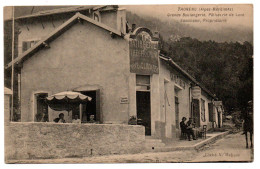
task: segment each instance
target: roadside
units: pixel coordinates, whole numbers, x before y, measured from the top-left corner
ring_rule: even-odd
[[[195,159],[200,159],[196,156],[200,156],[204,153],[202,147],[206,145],[208,145],[208,147],[212,147],[209,144],[217,140],[218,139],[222,138],[226,135],[222,133],[221,137],[219,137],[220,135],[215,133],[215,137],[210,137],[211,139],[207,138],[209,139],[201,140],[198,144],[197,142],[191,146],[187,146],[183,149],[184,146],[178,149],[177,146],[175,150],[170,151],[170,149],[164,152],[155,152],[143,153],[135,154],[119,155],[99,156],[93,157],[75,158],[53,159],[44,159],[22,160],[17,160],[9,161],[9,163],[159,163],[182,162],[197,162],[200,160],[196,161]],[[199,151],[195,149],[197,145],[201,145],[198,147],[200,147]],[[188,141],[184,142],[183,143],[183,144],[192,143]]]

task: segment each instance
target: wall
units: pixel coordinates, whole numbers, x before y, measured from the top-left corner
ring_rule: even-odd
[[[207,129],[209,129],[213,127],[212,121],[211,123],[209,120],[209,114],[208,103],[211,103],[212,102],[212,98],[209,96],[203,91],[201,93],[201,97],[205,102],[205,119],[204,123],[200,117],[200,123],[202,128],[203,125],[207,125]],[[200,99],[200,101],[200,112],[201,110],[201,106],[202,104]],[[215,109],[215,106],[212,108]]]
[[[96,156],[102,155],[117,154],[140,153],[143,149],[145,137],[144,132],[144,127],[135,125],[127,125],[85,124],[71,124],[67,123],[63,124],[51,123],[26,123],[21,122],[17,123],[8,123],[5,128],[5,160],[18,159],[35,159],[39,158],[43,159],[52,158],[56,158]]]
[[[189,92],[189,83],[191,83],[178,72],[164,62],[164,61],[160,60],[160,65],[159,84],[159,88],[160,92],[159,96],[160,100],[160,105],[159,118],[155,119],[155,128],[157,137],[173,138],[178,137],[179,137],[179,131],[180,130],[175,127],[180,124],[176,124],[175,112],[175,96],[174,89],[178,87],[179,93],[178,92],[179,104],[179,122],[181,122],[182,117],[190,118],[190,114]],[[182,88],[171,79],[171,71],[174,75],[178,75],[185,83],[185,88]],[[165,91],[166,90],[168,102],[165,98]]]
[[[79,23],[73,26],[50,44],[50,48],[41,50],[23,63],[23,67],[21,73],[21,103],[22,121],[34,121],[34,94],[38,92],[47,92],[49,95],[86,86],[98,86],[101,94],[101,112],[104,123],[128,123],[128,104],[120,104],[120,97],[128,97],[129,91],[129,83],[128,83],[130,71],[129,64],[129,49],[127,41],[120,37],[111,38],[109,32],[105,30],[87,22],[83,22],[83,24]]]
[[[22,54],[22,43],[23,41],[40,40],[45,37],[49,35],[50,33],[56,29],[71,17],[71,15],[63,15],[62,17],[56,18],[47,19],[46,21],[46,18],[39,19],[35,19],[20,21],[19,24],[20,32],[18,39],[18,53],[19,55]]]
[[[5,94],[4,97],[4,122],[9,122],[10,120],[10,105],[11,95],[9,94]]]

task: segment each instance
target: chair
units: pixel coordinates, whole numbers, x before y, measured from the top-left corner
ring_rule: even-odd
[[[203,139],[204,137],[206,139],[207,126],[208,125],[203,125],[202,131],[200,132]]]

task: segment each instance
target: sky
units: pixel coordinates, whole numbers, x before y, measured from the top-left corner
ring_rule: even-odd
[[[191,5],[130,5],[120,6],[137,14],[141,15],[150,16],[162,19],[162,20],[167,21],[175,20],[180,21],[180,19],[198,19],[198,18],[205,19],[226,19],[228,22],[215,23],[203,22],[197,23],[199,22],[188,22],[189,25],[197,27],[204,29],[221,29],[227,27],[243,27],[247,29],[253,29],[253,6],[248,4],[240,5],[233,5],[235,4],[229,5],[195,5]],[[232,8],[233,11],[223,12],[225,11],[219,12],[212,12],[213,7],[224,8]],[[186,17],[183,17],[183,13],[188,14],[205,14],[205,17],[199,17],[195,18],[190,16]],[[221,16],[223,17],[213,16],[208,17],[210,13],[217,14],[227,14],[228,16]],[[186,11],[180,10],[184,8],[196,8],[196,11]],[[199,8],[205,8],[204,10],[210,9],[211,11],[204,11],[202,10],[198,12]],[[180,14],[180,17],[176,17],[176,14]],[[229,16],[230,14],[233,14],[233,16]],[[241,16],[235,16],[239,14]]]
[[[187,20],[192,19],[200,19],[201,22],[186,22],[184,23],[193,26],[198,27],[202,29],[206,29],[217,30],[230,27],[242,27],[246,29],[253,29],[253,6],[247,4],[241,5],[233,5],[235,4],[229,5],[230,4],[222,5],[197,5],[194,4],[190,5],[118,5],[122,8],[126,8],[129,11],[133,12],[139,15],[149,16],[158,18],[164,21],[170,22],[173,20],[181,21],[182,18]],[[24,12],[26,14],[30,14],[32,7],[23,7],[19,9],[17,8],[15,9],[17,14],[20,15]],[[12,12],[11,7],[4,7],[4,18],[6,19],[12,17]],[[203,19],[226,19],[226,22],[214,22],[216,23],[208,22],[204,22]],[[233,11],[223,11],[221,12],[213,11],[212,12],[213,7],[222,8],[228,8]],[[205,14],[205,16],[201,16],[197,17],[187,16],[191,14]],[[227,14],[227,16],[221,16],[223,17],[215,16],[209,16],[210,13],[221,15],[223,14]],[[45,7],[41,7],[34,7],[35,12],[43,9]],[[49,7],[49,5],[48,9],[59,8],[64,6]],[[188,8],[192,10],[190,11],[184,10]],[[183,15],[183,14],[187,15],[184,18]],[[233,14],[233,17],[228,15]],[[210,9],[211,11],[206,11]],[[196,9],[196,11],[193,10]],[[176,16],[179,15],[179,17]]]

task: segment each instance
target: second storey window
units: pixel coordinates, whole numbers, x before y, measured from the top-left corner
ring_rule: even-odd
[[[32,40],[30,41],[23,41],[22,46],[22,52],[24,52],[33,46],[38,42],[40,41],[38,40]]]

